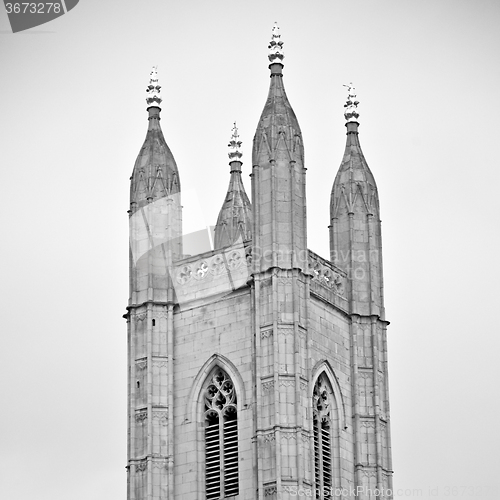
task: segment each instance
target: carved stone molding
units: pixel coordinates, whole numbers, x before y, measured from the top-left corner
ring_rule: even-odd
[[[292,280],[291,278],[287,278],[281,277],[278,279],[278,283],[282,285],[290,285],[292,284]]]
[[[265,488],[264,492],[265,496],[269,496],[274,495],[277,493],[277,487],[275,486],[268,486],[270,487],[265,487]]]
[[[288,441],[291,440],[295,440],[296,438],[296,434],[293,430],[292,432],[282,432],[281,435],[281,439],[284,440]]]
[[[286,387],[294,387],[295,385],[295,380],[293,379],[280,379],[279,384],[279,386]]]
[[[144,370],[146,368],[147,364],[147,360],[146,359],[142,359],[140,360],[136,360],[136,369],[140,370]]]
[[[142,312],[140,313],[136,313],[134,316],[134,318],[136,322],[145,320],[147,315],[147,313],[146,312]]]
[[[274,380],[268,380],[270,381],[262,382],[262,385],[263,391],[267,392],[272,390],[274,387]]]
[[[135,413],[135,421],[138,422],[142,422],[147,419],[147,412],[146,410],[142,410],[140,411]]]
[[[279,328],[278,331],[278,335],[282,335],[286,336],[289,335],[293,335],[294,331],[293,328]]]
[[[372,477],[376,477],[377,475],[376,471],[361,470],[363,471],[361,471],[363,475],[364,476],[369,478]]]
[[[215,275],[220,275],[224,270],[225,265],[224,260],[224,259],[221,254],[218,254],[213,257],[210,260],[208,265],[210,274]]]
[[[371,420],[365,420],[361,422],[362,427],[367,428],[375,428],[375,422]]]
[[[261,331],[261,338],[268,338],[273,335],[273,330],[271,329],[267,329],[269,330],[265,330]]]
[[[345,291],[345,278],[340,273],[333,269],[332,264],[310,251],[309,252],[309,269],[312,276],[312,280],[340,295],[344,295]]]
[[[265,278],[260,280],[260,285],[263,287],[271,287],[272,283],[272,279],[270,278]]]
[[[194,264],[193,269],[194,267],[194,273],[193,275],[195,279],[200,280],[204,279],[209,271],[209,266],[208,262],[204,259]]]
[[[275,437],[274,430],[263,435],[264,439],[264,442],[273,442],[275,441]]]
[[[147,460],[144,460],[137,464],[135,464],[135,471],[138,472],[142,472],[147,470],[147,465],[148,467]]]
[[[304,391],[305,389],[306,391],[308,387],[308,383],[304,381],[301,381],[300,384],[300,389]]]
[[[176,279],[179,284],[183,285],[187,283],[191,280],[193,273],[190,265],[183,265],[177,270],[177,274]]]
[[[168,361],[162,360],[154,360],[153,362],[153,366],[156,367],[168,367]]]
[[[153,414],[153,419],[159,421],[160,425],[165,426],[168,424],[168,414],[167,410],[162,410],[164,411],[154,411]]]
[[[153,461],[152,464],[153,469],[166,469],[167,467],[167,462],[165,461]]]

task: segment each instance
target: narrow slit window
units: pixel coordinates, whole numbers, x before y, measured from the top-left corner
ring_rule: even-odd
[[[205,394],[205,487],[207,500],[222,499],[235,497],[239,492],[237,401],[233,383],[228,375],[218,367],[210,378]]]

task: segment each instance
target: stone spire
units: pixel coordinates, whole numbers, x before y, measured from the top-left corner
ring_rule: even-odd
[[[149,123],[146,138],[137,158],[131,179],[131,194],[130,192],[131,213],[151,202],[170,195],[180,193],[180,180],[176,162],[164,138],[160,125],[160,105],[162,101],[156,67],[153,67],[150,76],[150,81],[146,91],[146,99],[149,116]]]
[[[354,88],[351,84],[346,86],[348,90],[348,96],[344,106],[347,132],[346,146],[343,158],[332,188],[330,210],[331,221],[330,236],[331,261],[348,273],[353,311],[362,314],[373,314],[383,317],[382,285],[381,278],[382,272],[379,203],[376,182],[363,154],[358,137],[359,115],[357,109],[358,103]]]
[[[220,211],[215,228],[215,239],[214,244],[215,248],[222,248],[233,244],[239,239],[244,242],[252,239],[252,213],[251,204],[245,191],[241,176],[242,156],[240,149],[242,144],[239,138],[238,130],[235,121],[232,131],[231,139],[228,145],[229,149],[230,180],[228,189],[225,200]]]
[[[257,269],[263,270],[270,267],[299,268],[306,269],[305,256],[307,252],[306,233],[306,214],[304,154],[301,131],[296,117],[286,95],[283,83],[283,45],[277,24],[273,28],[269,56],[271,75],[269,94],[258,124],[253,143],[253,159],[252,196],[254,211],[254,240],[258,250],[253,261]],[[266,255],[266,263],[261,257]]]

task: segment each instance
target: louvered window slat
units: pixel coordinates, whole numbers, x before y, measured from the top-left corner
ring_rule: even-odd
[[[313,432],[314,454],[314,474],[316,486],[315,495],[316,500],[325,500],[330,498],[330,494],[333,484],[332,434],[331,435],[332,411],[334,402],[333,391],[324,373],[317,378],[313,393]]]
[[[206,419],[205,442],[205,466],[206,500],[218,500],[235,496],[239,494],[238,451],[238,433],[236,403],[236,395],[232,381],[224,371],[216,368],[205,391],[205,411]]]
[[[212,417],[210,424],[206,427],[205,436],[205,442],[206,446],[205,450],[206,462],[206,494],[207,500],[218,499],[220,492],[220,448],[218,444],[219,438],[219,421],[218,417]]]

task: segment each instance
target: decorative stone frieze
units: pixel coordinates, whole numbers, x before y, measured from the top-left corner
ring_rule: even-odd
[[[345,295],[345,278],[344,273],[338,269],[334,269],[333,265],[313,252],[309,250],[309,266],[312,276],[312,280],[333,291],[337,294],[343,296]]]
[[[263,391],[267,392],[272,390],[274,387],[274,380],[270,380],[270,381],[263,382],[262,385]]]

